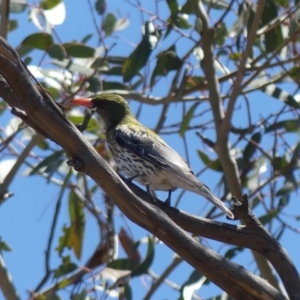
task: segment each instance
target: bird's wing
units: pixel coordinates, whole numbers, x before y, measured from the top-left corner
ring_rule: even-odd
[[[190,168],[183,158],[154,133],[151,134],[147,133],[147,129],[143,126],[142,127],[138,126],[138,129],[135,125],[129,126],[122,125],[117,127],[114,133],[115,139],[118,144],[122,147],[124,147],[131,151],[139,157],[146,160],[163,169],[172,172],[184,180],[185,175],[189,175],[194,174]]]
[[[174,174],[190,185],[195,187],[199,190],[196,192],[209,200],[227,214],[230,218],[234,218],[234,216],[230,210],[224,205],[224,203],[215,196],[206,185],[197,180],[196,176],[191,176],[193,173],[190,168],[181,156],[172,149],[166,143],[153,133],[148,133],[146,127],[132,125],[127,126],[121,125],[114,130],[114,137],[116,142],[121,146],[131,151],[139,157],[148,161],[161,168]]]

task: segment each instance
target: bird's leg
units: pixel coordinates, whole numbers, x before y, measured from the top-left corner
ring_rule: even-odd
[[[136,178],[141,175],[139,174],[132,176],[128,178],[126,178],[126,181],[130,183]]]
[[[146,183],[146,188],[147,192],[155,204],[156,202],[157,204],[157,201],[153,194],[152,193],[150,187],[150,183],[148,183],[147,185]]]
[[[166,206],[171,206],[171,198],[172,190],[171,188],[168,192],[168,196],[164,203]]]

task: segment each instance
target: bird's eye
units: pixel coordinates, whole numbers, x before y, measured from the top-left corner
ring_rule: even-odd
[[[109,101],[103,100],[101,102],[100,100],[97,104],[98,107],[100,108],[104,108],[108,107],[109,103]]]

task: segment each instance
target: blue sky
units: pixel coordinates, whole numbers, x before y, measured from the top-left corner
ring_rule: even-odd
[[[9,189],[15,194],[0,208],[0,235],[15,251],[8,253],[4,253],[4,259],[11,274],[18,291],[23,299],[27,296],[26,289],[33,289],[44,274],[44,254],[56,201],[59,191],[56,186],[37,176],[26,177],[21,176],[27,167],[23,167]],[[64,42],[75,40],[80,40],[88,34],[95,31],[87,1],[78,1],[66,0],[67,15],[64,23],[55,28],[58,36]],[[130,25],[126,30],[116,33],[124,40],[122,50],[118,47],[113,48],[112,54],[119,55],[128,55],[133,49],[134,44],[138,43],[141,37],[141,16],[139,12],[125,1],[117,0],[108,2],[108,11],[125,16],[129,15]],[[18,19],[20,28],[9,34],[8,40],[13,46],[17,46],[28,34],[38,32],[37,28],[27,20],[27,11],[22,14],[12,15],[11,19]],[[266,115],[272,110],[277,111],[280,105],[277,101],[259,92],[254,92],[251,97],[253,113],[257,116]],[[87,225],[82,260],[83,265],[98,243],[98,230],[92,218],[87,215]],[[206,200],[188,192],[180,204],[180,208],[193,213],[201,214],[208,209]],[[163,245],[158,245],[153,270],[159,274],[172,262],[173,253]],[[282,237],[281,242],[298,268],[300,267],[300,257],[294,240],[299,237],[290,232]],[[151,128],[155,127],[161,108],[145,106],[140,117],[143,123]],[[181,286],[192,271],[192,268],[183,262],[169,278]],[[247,249],[234,260],[252,271],[256,271],[256,266]],[[181,154],[184,155],[184,147],[181,139],[172,135],[163,135],[164,139]],[[178,292],[162,287],[155,295],[155,299],[177,299],[179,296]],[[180,120],[182,108],[181,104],[175,104],[170,108],[168,122],[170,124]],[[134,299],[140,299],[146,293],[142,280],[138,278],[133,280]],[[236,126],[243,126],[245,118],[244,103],[241,99],[236,105],[242,107],[239,114],[235,115],[234,121]],[[207,185],[211,186],[210,182],[218,182],[220,175],[210,171],[200,177]],[[148,233],[127,221],[136,240],[148,235]],[[198,293],[204,298],[215,295],[220,291],[217,287],[204,288]],[[67,197],[64,198],[62,209],[63,213],[59,220],[57,228],[61,228],[67,219]],[[187,133],[190,149],[199,147],[199,141],[194,133]],[[197,163],[191,167],[197,172],[202,166],[195,151],[190,151],[190,160]],[[218,243],[204,239],[203,244],[213,246],[223,254],[229,249]],[[162,96],[167,94],[164,84],[160,84],[152,93],[156,95]],[[294,199],[287,212],[292,212],[299,207],[298,200],[298,195],[294,195]],[[0,120],[0,126],[5,127],[10,118],[8,111]],[[125,221],[120,214],[116,218],[116,233]],[[161,3],[161,15],[165,17],[169,13],[166,5]],[[52,266],[56,266],[58,261],[54,253],[51,260]],[[180,45],[179,54],[185,53],[187,45]],[[102,204],[99,191],[94,200],[100,205]],[[153,11],[152,1],[144,2],[143,5],[149,5],[148,10]],[[92,46],[97,46],[97,39],[96,34],[91,41]],[[61,233],[58,229],[54,242],[54,247]],[[131,102],[132,107],[135,112],[138,107],[137,103]],[[145,256],[146,246],[141,245],[141,252]],[[215,154],[209,149],[205,149],[212,158]],[[173,197],[173,202],[181,191],[176,191]],[[255,212],[259,216],[263,211],[258,208]],[[126,257],[121,248],[119,257]],[[291,225],[297,226],[297,223],[291,220]],[[163,45],[172,44],[171,39]],[[37,57],[40,53],[33,52]],[[33,61],[39,61],[35,56]],[[160,194],[163,199],[166,194]],[[219,219],[225,221],[225,216]],[[290,138],[295,140],[295,135]],[[146,21],[148,16],[144,15]]]

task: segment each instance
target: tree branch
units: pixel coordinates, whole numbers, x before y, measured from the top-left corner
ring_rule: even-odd
[[[220,94],[219,82],[218,81],[215,73],[214,62],[214,49],[213,44],[214,30],[209,27],[209,22],[207,14],[201,2],[202,1],[189,0],[195,14],[201,20],[203,28],[201,33],[202,37],[202,43],[204,55],[203,63],[205,76],[208,82],[209,98],[214,118],[217,141],[215,145],[215,150],[217,153],[222,164],[226,180],[231,194],[241,201],[242,199],[242,188],[237,165],[235,160],[230,153],[230,148],[228,136],[231,123],[231,119],[236,99],[241,90],[241,83],[244,74],[246,61],[250,52],[256,36],[256,31],[263,11],[265,0],[259,1],[258,7],[253,24],[247,45],[240,64],[237,74],[232,93],[230,98],[226,115],[224,114],[222,98]],[[262,256],[252,251],[252,253],[263,276],[277,288],[280,289],[270,267]]]
[[[5,298],[11,300],[20,300],[19,296],[14,286],[10,275],[7,270],[1,254],[0,255],[0,287]]]
[[[239,94],[241,93],[241,84],[244,77],[245,67],[247,60],[250,55],[254,43],[257,35],[257,30],[259,26],[264,9],[266,0],[259,0],[257,5],[257,9],[253,21],[251,30],[248,36],[247,43],[242,55],[237,74],[233,87],[229,101],[225,117],[222,124],[221,128],[220,136],[227,142],[229,132],[231,124],[232,115],[234,110],[235,104]]]
[[[70,121],[66,118],[61,110],[45,93],[41,95],[31,81],[26,69],[18,58],[16,53],[4,40],[0,40],[0,72],[22,103],[28,120],[38,125],[41,132],[46,132],[51,139],[63,147],[73,160],[69,163],[81,167],[80,171],[85,172],[103,189],[129,219],[155,235],[180,256],[209,279],[233,297],[237,299],[265,299],[269,298],[280,299],[286,299],[282,294],[267,282],[237,264],[225,259],[214,251],[205,247],[193,238],[171,220],[168,216],[159,206],[148,203],[137,196],[126,186],[122,180],[108,164],[96,151],[92,146]],[[290,299],[296,299],[292,294]]]
[[[5,178],[1,184],[0,182],[0,205],[2,204],[5,199],[4,195],[8,192],[8,188],[12,182],[18,171],[21,166],[27,157],[28,155],[37,143],[42,139],[43,139],[42,135],[38,134],[35,134],[22,152],[18,157],[18,158],[13,166]]]

